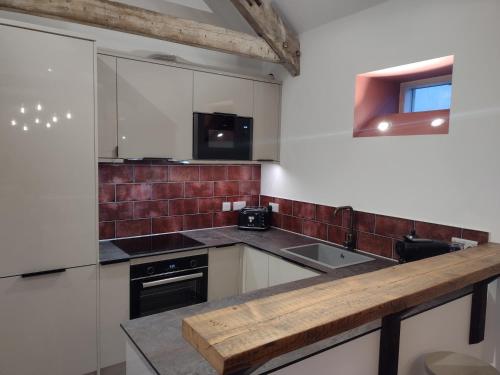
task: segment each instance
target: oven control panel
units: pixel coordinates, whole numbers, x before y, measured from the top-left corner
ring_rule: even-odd
[[[181,271],[202,267],[208,267],[208,255],[206,254],[195,256],[180,258],[136,265],[131,266],[130,275],[131,279],[133,279]]]

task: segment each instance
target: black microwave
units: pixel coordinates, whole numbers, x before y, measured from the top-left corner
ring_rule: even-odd
[[[253,119],[249,117],[240,117],[234,114],[216,113],[205,113],[193,112],[193,159],[224,160],[252,160]]]

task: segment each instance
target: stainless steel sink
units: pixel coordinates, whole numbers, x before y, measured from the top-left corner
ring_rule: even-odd
[[[321,243],[314,244],[287,248],[283,250],[294,255],[331,268],[339,268],[367,262],[375,260],[374,258],[338,247],[326,245]]]

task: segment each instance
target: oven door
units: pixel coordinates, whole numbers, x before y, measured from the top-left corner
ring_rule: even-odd
[[[183,307],[207,301],[207,267],[200,268],[131,280],[130,319],[133,319]]]
[[[218,114],[194,113],[193,122],[193,155],[194,159],[230,160],[252,160],[252,134],[253,122],[252,118],[239,117],[235,115],[227,114]]]

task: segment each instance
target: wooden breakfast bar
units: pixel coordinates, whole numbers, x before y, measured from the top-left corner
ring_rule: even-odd
[[[484,339],[487,289],[488,283],[500,276],[500,244],[489,243],[480,246],[419,261],[395,266],[364,274],[324,283],[267,297],[185,318],[182,323],[182,336],[221,374],[243,373],[281,355],[360,326],[377,319],[382,319],[379,359],[379,375],[396,375],[398,370],[400,318],[406,310],[473,284],[469,343],[478,343]]]

